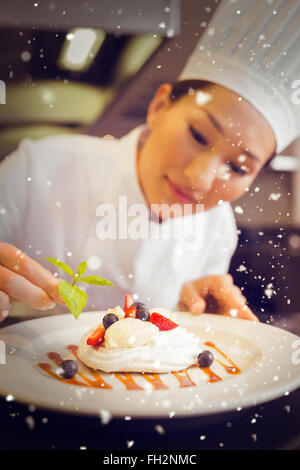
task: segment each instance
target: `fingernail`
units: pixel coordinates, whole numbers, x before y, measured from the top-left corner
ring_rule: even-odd
[[[55,307],[56,303],[52,301],[48,302],[42,309],[42,310],[46,310],[51,309]]]
[[[9,310],[2,310],[4,311],[0,312],[0,322],[4,320],[6,317],[7,319],[8,313],[9,315]]]
[[[230,309],[229,312],[230,316],[233,317],[238,317],[238,309]]]
[[[191,306],[191,309],[192,313],[197,314],[198,314],[198,310],[199,304],[195,303]]]

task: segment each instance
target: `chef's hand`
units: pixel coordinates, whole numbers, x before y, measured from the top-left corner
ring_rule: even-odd
[[[231,275],[228,274],[224,275],[217,275],[204,277],[193,281],[186,282],[182,288],[178,307],[182,310],[188,310],[197,315],[204,312],[211,313],[216,313],[228,316],[241,318],[250,320],[259,321],[258,319],[246,304],[246,299],[239,288],[233,284],[233,279]]]
[[[6,318],[13,302],[23,302],[36,309],[45,311],[54,307],[57,302],[66,305],[60,296],[58,290],[58,285],[61,280],[53,275],[53,274],[13,245],[0,242],[0,322]]]

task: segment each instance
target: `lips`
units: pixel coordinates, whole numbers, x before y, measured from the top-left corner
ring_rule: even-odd
[[[183,202],[190,203],[197,203],[200,198],[201,197],[198,197],[192,192],[184,188],[170,180],[167,176],[166,179],[173,195],[179,200]]]

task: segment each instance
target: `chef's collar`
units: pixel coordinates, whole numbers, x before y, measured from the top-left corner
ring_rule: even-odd
[[[130,198],[130,203],[136,203],[145,205],[148,208],[149,220],[151,215],[150,206],[143,191],[141,184],[138,177],[137,165],[138,151],[139,140],[141,137],[143,132],[147,130],[147,125],[143,125],[139,126],[133,130],[128,134],[122,138],[126,147],[125,146],[127,155],[124,159],[126,179],[126,185],[128,188],[128,194]],[[157,222],[159,220],[153,220]]]

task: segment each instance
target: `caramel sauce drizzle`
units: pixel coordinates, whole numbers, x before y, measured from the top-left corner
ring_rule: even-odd
[[[188,387],[197,385],[191,380],[191,379],[188,373],[187,369],[185,369],[178,372],[175,371],[171,373],[174,375],[179,382],[179,386],[182,387]]]
[[[85,366],[78,358],[78,345],[68,345],[67,348],[80,363],[83,369],[88,371],[93,376],[94,380],[91,379],[78,370],[77,374],[83,381],[76,380],[76,376],[69,379],[65,379],[54,372],[50,364],[46,363],[39,363],[38,366],[45,372],[53,378],[62,382],[74,385],[88,387],[106,389],[112,389],[113,387],[104,380],[102,376],[92,369]],[[215,357],[215,360],[224,367],[225,371],[229,374],[239,374],[241,371],[233,361],[212,342],[208,341],[204,343],[204,344],[216,350],[222,357],[228,361],[230,365],[225,364]],[[144,388],[137,384],[132,375],[126,372],[127,373],[114,373],[115,377],[124,384],[127,390],[144,390]],[[195,386],[197,385],[190,377],[187,369],[171,372],[174,377],[178,380],[180,388]],[[143,373],[142,376],[152,385],[154,389],[167,389],[169,388],[163,381],[161,377],[158,373]],[[217,382],[223,380],[220,376],[213,372],[210,367],[202,368],[200,369],[208,376],[208,382],[211,383]],[[49,352],[46,356],[58,366],[64,360],[58,352]]]
[[[99,382],[91,380],[79,371],[78,370],[77,374],[80,378],[84,380],[89,386],[96,388],[101,388],[101,384]],[[58,353],[54,352],[49,352],[47,355],[49,359],[53,361],[55,364],[59,366],[63,360],[63,358]]]
[[[112,386],[105,381],[99,374],[92,369],[91,368],[87,369],[87,367],[82,363],[78,357],[77,350],[78,352],[78,346],[76,345],[68,345],[67,348],[70,352],[71,351],[75,358],[81,363],[83,368],[89,371],[90,374],[95,378],[96,382],[91,380],[87,377],[86,377],[81,374],[88,383],[96,388],[99,388],[112,389]]]
[[[149,383],[151,383],[154,389],[166,389],[170,388],[166,385],[164,383],[159,375],[160,374],[155,373],[151,374],[147,373],[144,373],[143,376]]]
[[[208,382],[211,383],[217,382],[222,380],[222,378],[217,375],[217,374],[212,371],[210,367],[205,367],[200,369],[208,376]]]
[[[214,349],[232,365],[230,366],[229,366],[225,364],[216,358],[214,359],[222,366],[223,366],[227,373],[232,375],[241,373],[241,371],[235,363],[223,352],[212,342],[208,341],[204,343],[204,344]]]
[[[52,368],[50,364],[46,363],[39,363],[38,365],[41,369],[52,377],[62,382],[74,385],[87,387],[86,386],[86,384],[82,382],[75,379],[76,378],[65,379],[61,377],[52,371]]]
[[[129,373],[114,373],[115,377],[119,380],[126,386],[127,390],[144,390],[144,388],[138,385],[134,380],[131,374]]]

